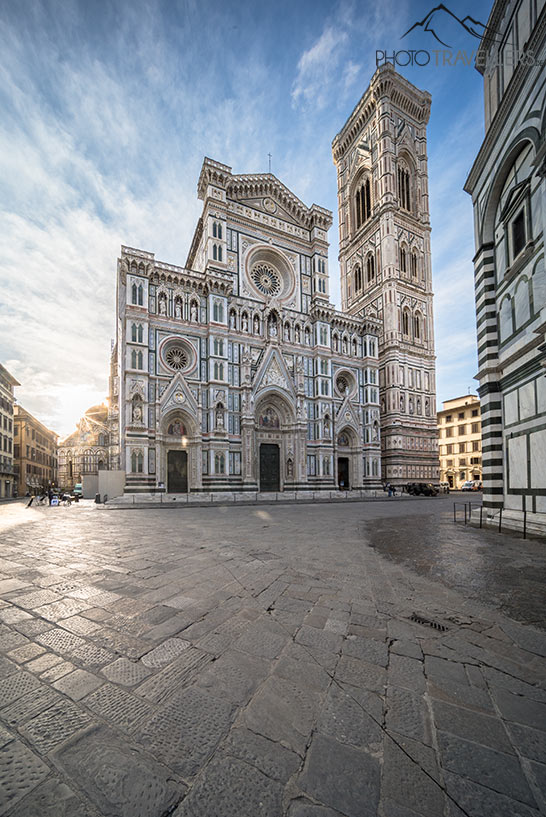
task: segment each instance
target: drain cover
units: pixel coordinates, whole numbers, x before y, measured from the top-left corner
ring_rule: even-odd
[[[436,630],[443,632],[448,631],[448,627],[440,623],[433,620],[427,618],[416,613],[413,613],[410,617],[411,621],[430,627]]]

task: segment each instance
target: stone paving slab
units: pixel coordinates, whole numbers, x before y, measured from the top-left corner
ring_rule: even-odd
[[[536,817],[546,814],[546,633],[526,620],[539,620],[545,604],[537,583],[546,565],[546,554],[533,543],[492,538],[492,533],[453,527],[448,518],[452,509],[444,500],[400,503],[351,503],[309,508],[294,506],[190,509],[168,514],[153,510],[104,514],[83,503],[70,509],[37,509],[4,531],[0,551],[0,753],[0,813],[10,817],[200,817],[357,817]],[[509,593],[511,556],[517,553],[517,591],[512,600]],[[486,599],[502,599],[502,611]],[[466,571],[456,569],[463,553]]]

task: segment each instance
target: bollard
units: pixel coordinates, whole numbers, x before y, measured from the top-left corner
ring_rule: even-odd
[[[482,528],[482,522],[483,506],[480,506],[480,528]]]
[[[526,508],[523,513],[523,538],[526,539],[526,521],[527,513]]]

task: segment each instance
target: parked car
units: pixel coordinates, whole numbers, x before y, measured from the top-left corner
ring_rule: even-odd
[[[465,481],[462,486],[460,490],[464,492],[469,491],[473,491],[474,489],[474,482],[472,481]]]
[[[425,496],[438,496],[438,490],[433,484],[429,483],[408,483],[406,486],[406,492],[411,495],[418,496],[420,495]]]
[[[73,491],[73,495],[75,496],[82,497],[83,492],[83,488],[81,483],[78,483],[74,485]]]

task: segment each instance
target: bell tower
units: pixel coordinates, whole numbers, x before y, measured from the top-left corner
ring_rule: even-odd
[[[438,467],[432,289],[426,143],[426,126],[429,120],[431,97],[408,82],[389,63],[376,70],[368,88],[333,142],[333,157],[338,176],[339,254],[343,310],[355,315],[379,317],[382,322],[379,355],[382,449],[382,479],[399,484],[412,481],[438,481]]]

